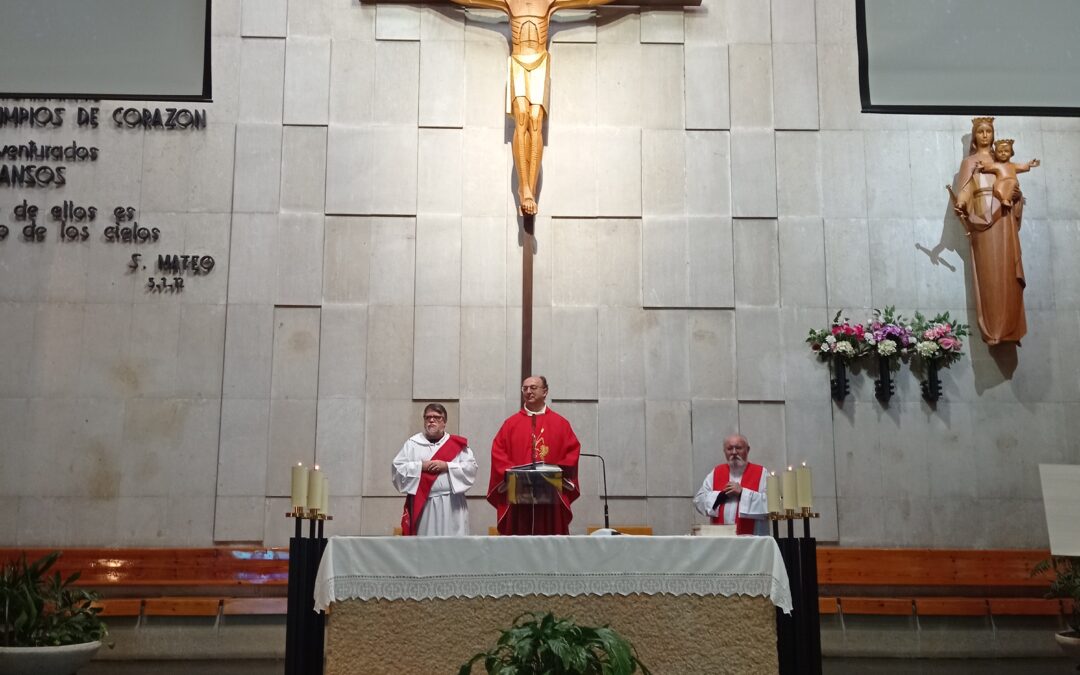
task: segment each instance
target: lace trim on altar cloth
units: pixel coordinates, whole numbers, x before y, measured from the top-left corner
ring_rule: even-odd
[[[767,574],[636,574],[630,573],[608,574],[566,574],[552,575],[517,573],[501,575],[456,575],[416,577],[398,577],[351,575],[335,576],[325,581],[325,589],[317,590],[316,595],[324,595],[339,601],[350,599],[420,600],[462,598],[491,598],[535,595],[554,596],[658,594],[707,596],[718,595],[729,597],[737,595],[768,597],[778,608],[791,609],[791,597],[786,582]]]

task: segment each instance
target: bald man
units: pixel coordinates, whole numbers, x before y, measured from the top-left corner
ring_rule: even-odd
[[[713,524],[734,524],[738,535],[768,535],[766,484],[767,471],[760,465],[748,462],[750,446],[746,438],[738,433],[724,439],[723,450],[727,462],[715,467],[707,476],[694,498],[694,505],[698,512],[710,518]]]

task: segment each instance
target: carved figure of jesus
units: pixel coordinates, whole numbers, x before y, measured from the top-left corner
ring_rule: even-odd
[[[457,4],[472,8],[495,9],[505,12],[509,16],[511,33],[511,53],[508,60],[508,77],[506,95],[506,112],[513,117],[515,125],[512,146],[518,182],[518,194],[521,213],[527,216],[536,214],[538,209],[536,192],[543,150],[543,120],[548,108],[550,81],[548,43],[551,16],[558,10],[592,7],[607,4],[615,0],[451,0]]]
[[[1027,172],[1041,164],[1037,158],[1025,163],[1014,163],[1009,161],[1013,155],[1014,139],[1001,139],[994,142],[993,149],[994,163],[976,162],[975,167],[978,171],[995,175],[996,179],[993,185],[993,195],[1006,207],[1012,207],[1014,193],[1018,192],[1018,173]]]

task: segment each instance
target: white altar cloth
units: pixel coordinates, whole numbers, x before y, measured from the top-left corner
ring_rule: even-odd
[[[495,537],[330,537],[318,570],[314,596],[316,610],[325,610],[332,602],[353,599],[411,600],[542,595],[617,595],[646,594],[748,596],[768,597],[774,605],[790,614],[792,602],[786,569],[775,541],[769,537],[735,537],[731,538],[636,536],[507,536]]]

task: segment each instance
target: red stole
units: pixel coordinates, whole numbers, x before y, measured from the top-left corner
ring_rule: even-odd
[[[741,488],[756,491],[760,490],[760,482],[763,470],[761,465],[748,462],[740,481]],[[725,485],[730,481],[730,466],[725,463],[716,466],[713,475],[713,483],[714,491]],[[755,519],[741,518],[737,507],[735,521],[737,535],[753,535],[755,527]],[[711,523],[716,524],[723,524],[723,503],[721,503],[717,516],[713,517]]]
[[[499,533],[504,535],[523,534],[551,535],[568,533],[572,517],[571,504],[580,494],[577,473],[580,444],[567,420],[548,408],[544,414],[532,416],[520,411],[506,420],[493,441],[491,454],[492,462],[487,500],[497,509],[497,524]],[[564,486],[559,502],[553,505],[515,506],[508,504],[506,492],[500,492],[507,468],[533,462],[534,447],[537,461],[562,466],[564,478],[574,482],[573,490]]]
[[[411,494],[406,495],[401,522],[402,534],[406,536],[416,536],[416,528],[432,486],[439,474],[431,473],[422,473],[415,495]],[[461,436],[451,435],[430,459],[448,462],[452,461],[468,444],[467,439]]]

